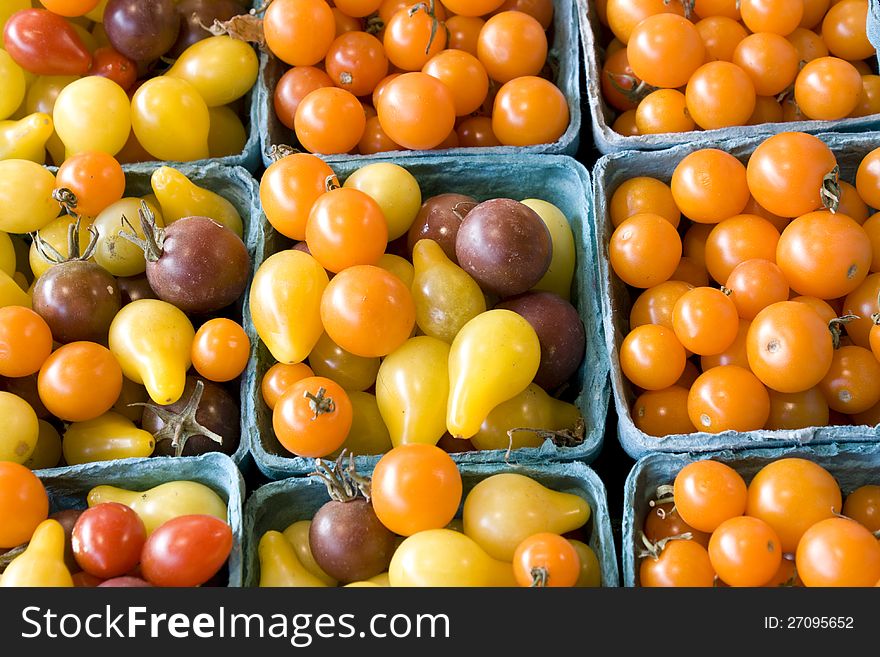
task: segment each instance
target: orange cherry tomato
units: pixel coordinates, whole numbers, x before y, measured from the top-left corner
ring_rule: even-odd
[[[382,4],[382,0],[335,0],[334,3],[337,8],[349,16],[360,18],[367,16],[377,11]]]
[[[818,58],[828,56],[829,52],[825,44],[820,35],[813,31],[804,27],[800,27],[785,37],[795,48],[797,52],[799,62],[808,62]]]
[[[292,239],[301,240],[305,238],[306,226],[311,208],[315,201],[327,191],[327,180],[335,176],[332,170],[322,159],[310,154],[296,153],[282,158],[271,164],[263,174],[260,184],[260,198],[263,209],[270,224],[282,234]]]
[[[880,578],[880,544],[871,532],[855,521],[847,518],[828,518],[817,523],[806,530],[797,546],[796,559],[797,570],[806,587],[860,587],[875,586]]]
[[[837,213],[850,217],[860,225],[864,226],[869,215],[869,211],[868,207],[859,195],[855,187],[844,181],[839,181],[840,191],[839,204],[837,209]]]
[[[627,44],[635,27],[644,20],[653,15],[663,13],[672,13],[683,17],[685,13],[683,5],[679,0],[672,0],[668,2],[661,0],[607,0],[607,23],[615,36],[623,45]]]
[[[779,240],[779,232],[768,220],[754,215],[743,214],[734,216],[719,223],[710,233],[705,243],[705,259],[707,269],[712,278],[720,282],[726,281],[736,267],[747,260],[760,259],[772,262],[776,261],[777,244]]]
[[[619,225],[612,234],[608,249],[612,269],[624,282],[635,287],[648,288],[668,280],[677,267],[681,254],[681,240],[675,228],[663,217],[653,214],[638,214],[628,218]]]
[[[756,104],[756,94],[753,82],[747,73],[733,63],[722,61],[711,61],[699,67],[688,80],[685,92],[688,111],[698,126],[707,130],[746,124],[754,112]]]
[[[686,282],[672,280],[664,282],[646,290],[637,298],[630,312],[630,330],[648,324],[656,324],[673,329],[673,313],[674,307],[679,298],[694,287]]]
[[[280,122],[293,131],[296,111],[299,105],[308,94],[316,89],[333,86],[333,82],[326,72],[313,66],[298,66],[290,69],[283,74],[276,85],[273,97],[273,107]]]
[[[707,533],[696,530],[683,521],[673,503],[669,502],[664,502],[652,506],[645,519],[643,530],[647,538],[654,543],[663,539],[688,533],[692,534],[692,541],[708,549],[710,537]]]
[[[640,102],[636,110],[636,124],[640,134],[654,134],[678,132],[687,132],[695,129],[695,124],[687,109],[685,95],[674,89],[658,89],[647,96]]]
[[[750,371],[734,365],[726,365],[713,368],[703,373],[695,382],[689,391],[688,406],[689,416],[698,430],[710,433],[718,433],[730,430],[744,432],[763,428],[769,416],[770,404],[768,392],[758,378]]]
[[[303,379],[315,376],[313,370],[305,363],[288,364],[284,363],[276,363],[269,368],[263,376],[261,383],[261,393],[264,401],[270,410],[274,409],[281,395],[294,384]]]
[[[329,379],[315,376],[302,379],[292,385],[279,397],[273,411],[273,429],[281,445],[291,453],[305,457],[323,457],[337,450],[347,438],[352,422],[352,406],[348,395],[341,386]]]
[[[774,96],[781,93],[793,83],[799,71],[799,61],[797,51],[793,44],[784,37],[773,33],[757,33],[746,37],[737,46],[733,54],[732,62],[744,70],[750,77],[754,85],[757,96]]]
[[[505,83],[498,92],[494,101],[492,117],[492,130],[502,144],[510,146],[525,146],[557,142],[568,128],[570,115],[566,99],[562,92],[552,83],[542,78],[533,76],[523,76]]]
[[[385,133],[395,142],[407,148],[418,150],[425,150],[433,148],[442,142],[453,131],[455,119],[455,102],[453,94],[446,85],[436,78],[420,71],[401,75],[387,82],[377,100],[376,107],[380,124]]]
[[[458,14],[449,18],[446,22],[446,27],[449,35],[448,38],[447,48],[465,51],[474,56],[477,56],[477,46],[480,33],[485,22],[482,18],[476,17],[465,16]]]
[[[12,548],[29,541],[36,527],[47,518],[49,510],[49,501],[47,493],[41,481],[28,468],[10,461],[0,461],[0,514],[3,518],[0,528],[0,548]]]
[[[46,359],[39,371],[38,390],[41,401],[54,416],[69,422],[82,422],[96,418],[108,411],[119,397],[122,387],[122,369],[109,349],[96,343],[83,341],[70,343],[60,347]]]
[[[639,578],[641,587],[714,587],[715,575],[706,548],[692,540],[675,539],[668,542],[663,549],[658,558],[646,557],[640,562]]]
[[[750,320],[740,319],[736,337],[731,345],[719,354],[700,356],[700,362],[701,368],[704,372],[716,367],[726,365],[734,365],[748,370],[750,369],[747,356],[747,337],[749,328],[751,324]]]
[[[0,309],[0,376],[9,377],[22,377],[37,373],[51,353],[53,342],[50,328],[43,318],[31,309],[20,306],[7,306]]]
[[[727,279],[725,286],[730,292],[730,297],[736,306],[739,317],[750,320],[766,307],[774,303],[788,300],[790,289],[784,273],[775,263],[761,259],[751,259],[743,262],[736,266]]]
[[[647,324],[633,329],[623,341],[620,347],[620,364],[624,375],[635,385],[646,390],[660,390],[675,384],[684,371],[686,356],[684,349],[672,330],[655,324]]]
[[[383,131],[377,115],[367,118],[365,125],[364,132],[358,144],[358,152],[363,155],[372,154],[397,150],[406,150],[395,142]]]
[[[687,257],[694,261],[698,265],[706,266],[706,260],[705,253],[707,240],[715,226],[711,224],[703,224],[695,223],[689,227],[682,238],[683,252],[683,256]]]
[[[740,4],[741,17],[746,27],[754,33],[761,32],[770,32],[784,36],[790,34],[800,25],[804,12],[804,0],[742,0]]]
[[[745,516],[728,519],[716,528],[709,543],[708,552],[712,566],[720,579],[730,586],[737,587],[752,587],[763,586],[777,573],[782,560],[782,553],[778,536],[767,523],[759,519]]]
[[[699,33],[693,23],[677,14],[661,13],[646,18],[635,26],[630,35],[627,45],[627,55],[630,66],[637,77],[654,87],[675,88],[686,85],[691,76],[705,61],[705,48]]]
[[[192,346],[192,364],[200,375],[211,381],[222,382],[229,381],[236,378],[245,370],[250,354],[250,341],[241,325],[229,319],[223,318],[215,318],[206,322],[196,331]]]
[[[683,521],[699,531],[712,532],[726,520],[742,515],[746,509],[747,487],[741,475],[728,465],[712,460],[699,460],[684,466],[675,477],[673,488],[673,495],[675,507]]]
[[[745,166],[729,153],[716,149],[700,149],[686,156],[676,167],[673,173],[671,184],[672,194],[682,214],[696,222],[713,224],[738,214],[743,210],[749,198]]]
[[[772,390],[769,391],[770,399],[770,415],[764,428],[773,430],[784,429],[798,429],[817,426],[826,426],[829,422],[829,408],[824,396],[818,386],[801,392],[791,393],[783,393]]]
[[[858,522],[873,533],[880,530],[880,485],[863,485],[847,495],[842,511],[843,515]]]
[[[499,146],[502,144],[495,135],[492,129],[492,118],[483,116],[474,116],[463,120],[459,124],[456,130],[459,140],[460,147],[488,147]]]
[[[856,346],[843,346],[834,351],[830,368],[819,386],[832,410],[851,415],[865,412],[880,401],[880,363],[871,350]]]
[[[869,40],[866,31],[868,8],[868,0],[844,0],[836,3],[829,9],[822,22],[821,35],[830,52],[836,57],[849,61],[862,60],[875,56],[875,49]]]
[[[275,0],[266,10],[263,22],[263,31],[268,49],[283,61],[293,66],[310,66],[318,63],[324,58],[336,35],[336,23],[330,7],[324,0]]]
[[[870,207],[875,208],[880,207],[880,148],[877,148],[866,155],[862,160],[858,168],[856,178],[856,187],[859,195]]]
[[[690,290],[681,296],[673,308],[673,328],[676,336],[684,347],[694,353],[701,355],[720,354],[733,343],[737,335],[739,324],[736,307],[732,300],[717,288],[701,287]]]
[[[393,65],[404,71],[420,71],[430,58],[446,48],[447,35],[445,27],[439,23],[440,17],[429,14],[429,3],[419,3],[397,10],[386,24],[383,42],[387,57]],[[440,6],[438,2],[435,6],[435,11]]]
[[[303,147],[313,153],[330,154],[347,153],[356,147],[365,129],[366,116],[363,106],[352,93],[343,89],[329,87],[316,89],[303,98],[297,108],[294,121],[296,135]]]
[[[783,111],[782,106],[776,98],[764,96],[758,96],[756,99],[755,109],[747,124],[748,125],[758,125],[766,123],[771,123],[782,122],[783,118]]]
[[[860,286],[846,296],[842,308],[842,313],[846,315],[854,315],[860,318],[846,323],[846,333],[853,343],[861,347],[870,348],[870,333],[873,326],[872,315],[878,312],[878,297],[880,297],[880,273],[867,276]]]
[[[111,204],[121,199],[125,190],[125,176],[121,166],[115,158],[107,153],[96,151],[89,151],[76,154],[66,159],[59,168],[56,175],[56,188],[68,188],[77,196],[76,210],[86,216],[94,217]]]
[[[495,14],[505,11],[518,11],[526,13],[537,19],[545,31],[551,26],[554,13],[554,4],[552,0],[506,0],[495,10]],[[470,0],[458,0],[458,2],[465,2],[470,5]],[[601,16],[602,10],[598,8],[600,14]]]
[[[636,214],[649,213],[660,215],[668,220],[676,229],[680,223],[681,213],[676,204],[669,186],[656,178],[648,177],[635,177],[628,179],[619,185],[612,195],[609,207],[609,213],[613,224],[616,228],[626,219]]]
[[[544,66],[547,56],[548,44],[544,29],[538,21],[530,15],[517,11],[507,11],[491,16],[481,30],[477,45],[477,56],[491,78],[502,84],[519,77],[537,75]]]
[[[631,413],[635,426],[648,435],[660,437],[668,435],[692,433],[696,430],[687,412],[688,389],[675,385],[662,390],[643,392],[634,402]]]
[[[808,62],[801,70],[795,82],[795,100],[802,112],[811,119],[820,120],[837,120],[846,117],[855,110],[859,102],[863,88],[861,75],[855,67],[845,60],[834,57],[821,57]]]
[[[513,556],[513,572],[518,585],[522,587],[573,587],[577,582],[580,572],[580,559],[576,550],[568,540],[559,535],[545,532],[532,535],[525,539],[517,546]]]
[[[327,73],[335,85],[357,96],[365,96],[371,94],[379,82],[388,74],[388,62],[383,45],[376,37],[361,31],[352,31],[337,37],[330,46],[325,58],[325,65]]]
[[[489,88],[489,78],[483,65],[476,57],[460,50],[445,50],[430,59],[421,71],[441,81],[452,91],[456,116],[464,116],[470,114],[480,108],[487,96]]]
[[[742,24],[735,19],[727,16],[717,15],[709,15],[696,23],[696,27],[704,43],[707,61],[721,61],[732,62],[734,51],[738,44],[749,34]]]

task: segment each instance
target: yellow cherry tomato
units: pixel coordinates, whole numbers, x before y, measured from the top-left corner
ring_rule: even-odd
[[[61,460],[62,454],[62,441],[59,432],[50,424],[46,421],[42,419],[38,421],[39,427],[39,432],[35,449],[29,458],[22,464],[31,469],[35,470],[56,467]]]
[[[240,154],[244,149],[248,137],[244,125],[238,115],[227,106],[209,107],[210,125],[208,140],[209,157],[218,158]]]
[[[326,586],[335,586],[338,582],[324,572],[314,559],[311,550],[309,540],[309,532],[311,524],[311,520],[302,520],[294,523],[289,526],[284,530],[283,535],[293,547],[300,562],[305,569],[314,576],[323,581]]]
[[[155,441],[152,434],[136,427],[132,421],[116,412],[110,411],[92,420],[71,423],[63,435],[62,445],[65,461],[70,465],[126,458],[146,457],[151,455],[155,447]]]
[[[298,558],[294,548],[281,532],[272,530],[265,533],[261,538],[258,545],[258,553],[260,569],[259,587],[323,587],[328,586],[325,582],[308,571]]]
[[[247,42],[227,36],[213,36],[195,43],[187,48],[164,75],[187,81],[195,88],[209,107],[226,105],[244,96],[256,83],[259,65],[258,58],[252,46]]]
[[[98,232],[97,245],[93,259],[115,277],[132,276],[145,272],[146,264],[144,250],[119,234],[134,232],[141,240],[145,237],[138,213],[142,200],[147,203],[155,218],[157,226],[165,227],[164,218],[157,205],[144,199],[133,197],[127,197],[113,203],[100,212],[92,224]],[[88,237],[85,242],[81,237],[81,244],[87,243]]]
[[[13,115],[22,103],[26,93],[26,82],[24,72],[5,50],[0,50],[0,119],[5,119]],[[0,8],[0,20],[2,20],[4,11]]]
[[[195,86],[183,79],[161,76],[146,81],[135,93],[131,102],[131,126],[137,139],[147,152],[158,160],[181,161],[191,161],[208,157],[208,138],[210,123],[208,108]]]
[[[87,76],[69,84],[61,90],[54,105],[53,116],[56,132],[65,146],[68,156],[85,151],[101,151],[114,155],[122,149],[128,139],[131,127],[131,105],[125,92],[118,84],[107,78],[98,76]]]
[[[382,210],[388,225],[388,235],[389,241],[404,235],[409,229],[420,209],[422,197],[418,182],[405,168],[392,163],[375,163],[359,168],[345,181],[344,187],[358,189],[374,199]]]
[[[32,454],[36,446],[39,434],[39,426],[36,414],[31,406],[23,399],[11,393],[0,391],[0,416],[3,420],[3,429],[0,433],[0,461],[12,461],[19,464],[25,463]]]
[[[565,299],[570,300],[571,288],[575,265],[575,248],[574,239],[569,221],[558,207],[548,202],[537,199],[527,199],[521,202],[536,212],[549,229],[552,243],[552,257],[549,269],[533,289],[553,292]]]
[[[38,231],[40,238],[66,258],[69,254],[69,241],[68,236],[70,227],[76,223],[76,218],[66,214],[51,221]],[[35,278],[39,278],[49,269],[57,263],[46,259],[33,241],[29,247],[28,259],[31,270]],[[88,218],[84,218],[80,220],[79,235],[79,242],[81,250],[85,249],[92,239],[89,229],[90,224]],[[96,261],[94,256],[89,260]]]
[[[49,170],[32,161],[17,159],[0,161],[0,230],[9,233],[28,233],[40,229],[57,217],[60,211],[60,205],[51,197],[55,186],[55,176]]]

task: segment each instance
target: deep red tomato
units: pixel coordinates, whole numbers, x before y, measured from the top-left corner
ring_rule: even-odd
[[[144,544],[141,556],[141,568],[144,578],[153,585],[163,587],[194,587],[205,583],[219,571],[228,557],[233,545],[233,534],[228,524],[212,516],[204,515],[185,515],[169,520],[153,532]]]
[[[94,51],[91,66],[87,74],[109,78],[125,90],[128,91],[135,82],[138,74],[137,65],[134,61],[123,55],[110,46],[105,46]]]
[[[143,522],[136,512],[128,506],[113,502],[99,504],[82,512],[74,527],[71,540],[74,556],[78,565],[85,571],[96,577],[107,579],[123,575],[130,571],[139,563],[142,549],[146,540],[146,530]]]

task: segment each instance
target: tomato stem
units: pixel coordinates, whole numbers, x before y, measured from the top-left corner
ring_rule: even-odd
[[[335,174],[331,174],[325,178],[325,188],[327,192],[332,191],[341,187]]]
[[[6,552],[0,555],[0,573],[4,572],[14,559],[23,554],[29,543],[24,543],[10,549]]]
[[[536,566],[529,571],[532,578],[532,582],[531,587],[539,588],[548,587],[549,573],[547,568],[542,566]]]
[[[837,212],[840,203],[841,191],[839,180],[840,167],[837,164],[831,171],[823,177],[822,185],[820,189],[820,196],[824,205],[833,215]]]
[[[165,235],[165,231],[157,225],[155,215],[146,203],[142,199],[138,213],[143,233],[145,237],[141,239],[132,225],[125,215],[122,216],[122,222],[128,230],[119,231],[119,236],[136,245],[144,251],[145,259],[149,262],[156,262],[162,257]]]
[[[840,342],[845,325],[852,321],[861,319],[860,316],[853,314],[849,314],[833,319],[829,322],[829,329],[832,335],[833,347],[835,350],[840,348]]]
[[[693,533],[687,532],[663,538],[654,543],[649,540],[642,530],[640,537],[645,549],[639,552],[638,557],[640,558],[651,557],[658,560],[662,552],[670,541],[677,540],[693,540]]]
[[[459,210],[460,207],[465,206],[470,206],[467,210],[469,213],[477,204],[476,202],[466,201],[460,201],[454,205],[451,209],[452,213],[460,220],[458,221],[464,221],[464,215]]]
[[[47,261],[57,265],[69,261],[85,261],[92,257],[97,247],[98,231],[90,225],[87,230],[90,235],[90,240],[84,252],[80,253],[80,237],[81,215],[75,211],[77,200],[75,194],[67,188],[53,190],[52,196],[61,206],[64,212],[75,219],[74,223],[68,226],[68,256],[66,257],[40,236],[38,230],[31,234],[37,251]]]
[[[300,153],[300,150],[285,144],[272,144],[267,150],[267,154],[270,159],[275,162],[289,155]]]
[[[316,459],[316,470],[306,475],[316,477],[323,481],[332,500],[344,503],[362,497],[369,501],[371,497],[371,477],[360,475],[356,470],[353,453],[348,452],[348,465],[343,468],[343,463],[347,450],[343,449],[331,467],[327,466],[321,458]]]
[[[385,24],[377,12],[366,19],[364,31],[371,35],[375,35],[382,31],[385,27]]]
[[[434,0],[429,0],[429,3],[422,2],[415,5],[408,10],[408,14],[411,18],[420,10],[424,11],[432,20],[430,36],[425,50],[425,54],[428,55],[435,39],[439,24],[435,11],[435,4]]]
[[[328,413],[333,413],[336,409],[334,400],[330,397],[325,397],[327,390],[323,387],[319,387],[317,394],[313,394],[308,390],[304,392],[303,397],[309,400],[309,406],[314,415],[311,419],[312,421],[317,420],[319,416]]]

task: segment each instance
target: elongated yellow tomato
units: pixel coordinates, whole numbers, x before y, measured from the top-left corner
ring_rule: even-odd
[[[62,442],[63,454],[68,465],[72,465],[125,458],[134,458],[151,456],[155,447],[155,441],[152,435],[147,431],[137,428],[131,420],[113,411],[108,412],[92,420],[71,423],[65,432]]]
[[[260,566],[260,574],[259,587],[326,587],[325,582],[310,573],[299,560],[294,548],[281,532],[270,530],[263,535],[258,546],[258,554]]]
[[[191,348],[195,332],[190,320],[181,310],[164,301],[152,299],[141,299],[125,305],[114,318],[109,331],[109,348],[121,366],[125,376],[134,382],[143,384],[154,402],[164,405],[176,402],[183,393],[187,371],[191,365]]]
[[[24,72],[5,50],[0,49],[0,119],[5,119],[11,116],[17,110],[24,100],[26,91],[26,82]],[[2,17],[3,9],[0,9],[0,20]]]
[[[240,154],[244,149],[247,139],[247,132],[239,116],[227,106],[209,107],[210,125],[208,140],[209,157],[216,158]]]
[[[131,104],[131,126],[137,139],[148,153],[159,160],[180,161],[189,161],[208,157],[208,139],[210,120],[207,105],[195,87],[184,79],[161,76],[146,81],[134,94]]]
[[[0,391],[0,418],[3,418],[3,429],[0,433],[0,461],[10,461],[20,464],[25,463],[32,454],[36,446],[40,430],[36,414],[31,406],[23,398],[8,392]]]
[[[145,272],[146,262],[143,249],[120,235],[121,232],[131,233],[133,229],[140,239],[145,239],[138,213],[142,199],[134,197],[127,197],[113,203],[100,212],[92,224],[98,233],[97,245],[93,259],[114,276],[132,276]],[[154,216],[158,227],[165,225],[163,216],[156,205],[144,199]],[[88,244],[88,234],[81,236],[80,244]],[[128,223],[123,221],[123,216]]]
[[[275,254],[266,259],[256,272],[250,290],[250,311],[257,333],[278,362],[291,364],[301,362],[312,350],[323,332],[320,310],[321,298],[329,281],[326,271],[311,255],[295,250],[286,250]]]
[[[478,432],[482,423],[494,407],[522,392],[533,380],[538,368],[540,359],[540,345],[535,331],[527,321],[513,311],[494,309],[477,316],[462,327],[452,344],[449,360],[450,393],[447,411],[447,429],[453,437],[469,438]]]
[[[540,447],[544,440],[537,432],[521,429],[542,429],[548,431],[574,430],[581,415],[576,406],[549,396],[539,385],[530,384],[525,390],[511,399],[496,406],[489,414],[481,425],[479,431],[470,439],[476,449],[516,449],[522,447]],[[509,434],[513,429],[520,429]]]
[[[549,269],[533,289],[553,292],[565,299],[570,300],[571,288],[575,265],[575,248],[574,239],[569,221],[558,207],[548,202],[537,199],[527,199],[521,202],[535,211],[546,225],[550,232],[552,245],[552,257]]]
[[[415,244],[413,250],[414,278],[411,287],[416,308],[416,323],[425,334],[451,344],[462,327],[468,322],[486,310],[485,297],[479,286],[470,275],[449,259],[436,241],[424,238]]]
[[[186,49],[164,75],[180,79],[190,82],[210,108],[228,104],[244,96],[253,86],[257,78],[259,64],[257,56],[252,46],[244,41],[227,36],[214,36],[197,42]]]
[[[14,279],[3,271],[0,271],[0,307],[15,305],[25,306],[29,309],[32,305],[32,299],[19,285]]]
[[[243,223],[240,215],[232,203],[223,197],[190,181],[184,174],[170,166],[161,166],[154,171],[150,180],[153,191],[161,207],[165,224],[169,225],[180,218],[190,216],[206,216],[235,232],[239,237],[243,237]]]
[[[289,526],[284,530],[283,535],[293,547],[297,557],[304,568],[311,574],[323,582],[327,586],[336,586],[337,581],[323,571],[314,559],[311,550],[309,540],[309,532],[312,521],[306,520],[302,520],[294,523]]]
[[[375,163],[360,168],[347,179],[343,186],[360,190],[375,200],[382,210],[387,222],[389,241],[398,238],[406,233],[415,219],[421,206],[421,192],[417,181],[407,170],[393,163]]]
[[[55,176],[45,168],[34,162],[26,160],[13,159],[0,161],[0,230],[9,233],[28,233],[42,228],[56,217],[60,211],[60,205],[51,197],[55,186]]]
[[[76,222],[75,218],[66,214],[51,221],[38,232],[43,241],[59,252],[65,258],[69,256],[69,229]],[[31,270],[35,278],[39,278],[56,263],[47,259],[36,246],[36,242],[31,242],[28,255],[28,259]],[[87,217],[80,219],[79,238],[79,243],[82,249],[91,242],[91,236],[89,229],[90,223]],[[143,261],[143,250],[141,249],[141,258]],[[95,261],[94,257],[89,260]]]
[[[435,445],[446,430],[446,411],[449,388],[448,365],[450,348],[447,343],[429,336],[417,336],[407,341],[383,360],[376,382],[376,397],[381,415],[388,429],[394,446],[410,443],[422,443]]]
[[[65,146],[68,156],[85,151],[100,151],[115,155],[126,144],[131,128],[131,108],[128,97],[120,86],[108,78],[97,76],[87,76],[71,83],[62,89],[56,100],[53,111],[53,118],[56,132]]]
[[[45,162],[45,155],[46,143],[53,133],[54,128],[52,119],[48,114],[40,113],[34,113],[17,120],[5,121],[0,121],[0,159],[21,159],[28,160],[41,164]]]
[[[116,502],[132,508],[144,523],[148,535],[167,521],[186,515],[209,515],[227,522],[227,506],[221,497],[206,485],[192,481],[179,480],[164,483],[144,491],[134,491],[107,485],[100,485],[90,490],[87,497],[89,508],[105,502]]]
[[[22,464],[32,470],[56,467],[61,460],[62,454],[62,444],[61,437],[57,430],[50,424],[46,420],[38,420],[39,430],[36,446],[30,457]]]
[[[63,527],[56,520],[48,519],[38,525],[25,551],[13,560],[0,577],[0,587],[73,587],[72,577],[64,561],[65,535]]]
[[[481,587],[516,586],[511,564],[494,559],[489,555],[474,541],[463,534],[447,529],[435,529],[420,532],[405,539],[394,553],[389,568],[389,579],[391,587]]]
[[[365,392],[353,391],[348,393],[352,408],[352,426],[345,441],[338,451],[328,455],[327,460],[335,459],[343,448],[354,455],[378,455],[386,453],[393,447],[388,429],[381,415],[375,395]]]
[[[489,477],[477,484],[466,497],[463,509],[464,532],[475,541],[493,558],[505,561],[512,560],[517,544],[531,535],[544,532],[563,534],[581,527],[589,520],[591,513],[590,505],[581,496],[552,490],[529,477],[514,473],[501,473]]]

